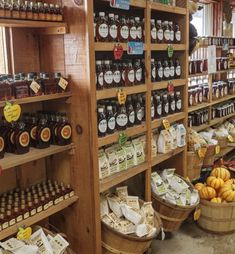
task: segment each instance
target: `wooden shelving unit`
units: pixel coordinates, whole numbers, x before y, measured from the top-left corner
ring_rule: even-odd
[[[152,83],[152,90],[156,90],[167,89],[169,82],[167,81],[162,81],[158,82]],[[174,87],[178,87],[186,85],[187,82],[186,79],[175,79],[170,82],[172,83]]]
[[[170,124],[176,122],[180,121],[181,120],[185,119],[186,114],[184,112],[180,112],[178,113],[177,113],[170,115],[166,117],[163,117],[159,119],[154,120],[152,123],[152,128],[157,128],[161,126],[162,125],[162,121],[165,119],[167,119],[168,120]]]

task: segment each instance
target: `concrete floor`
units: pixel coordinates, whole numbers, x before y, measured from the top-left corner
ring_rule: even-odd
[[[152,254],[226,254],[235,254],[235,234],[225,235],[220,235],[210,234],[203,231],[194,224],[190,223],[185,223],[178,232],[173,233],[171,237],[163,241],[155,240],[152,245]]]

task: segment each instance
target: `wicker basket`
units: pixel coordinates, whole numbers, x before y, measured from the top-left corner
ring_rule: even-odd
[[[216,137],[216,140],[218,140],[218,145],[219,145],[221,149],[226,148],[228,145],[228,141],[227,137]]]
[[[160,218],[162,219],[163,227],[164,231],[168,232],[172,232],[178,230],[183,222],[187,219],[191,212],[196,208],[198,204],[197,204],[190,206],[180,206],[172,204],[167,201],[163,199],[159,196],[152,192],[152,200],[154,209],[160,214]],[[191,191],[194,188],[192,184],[188,183],[190,186]]]
[[[158,235],[162,227],[162,223],[159,215],[156,211],[155,214],[155,226],[157,229],[157,231],[155,235],[151,237],[143,237],[141,238],[134,235],[126,235],[119,232],[115,230],[103,222],[102,223],[102,254],[141,254],[147,251],[149,248],[151,244],[153,239]]]
[[[201,228],[214,233],[229,233],[235,231],[235,202],[229,203],[223,203],[219,204],[210,202],[205,200],[200,200],[201,215],[197,223]]]
[[[200,177],[201,170],[203,163],[203,159],[205,158],[200,158],[196,152],[187,152],[187,175],[188,177],[191,181]]]
[[[207,148],[206,154],[203,161],[203,165],[207,166],[208,165],[212,165],[214,164],[215,156],[215,145],[209,145]]]

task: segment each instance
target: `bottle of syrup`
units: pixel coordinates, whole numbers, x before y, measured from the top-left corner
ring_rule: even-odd
[[[117,41],[117,28],[116,21],[114,19],[114,15],[115,14],[111,13],[109,15],[109,40],[110,42],[114,42]]]
[[[98,110],[98,136],[101,137],[105,136],[107,131],[107,121],[106,116],[104,112],[104,108],[103,107],[99,107]]]
[[[71,125],[68,120],[66,113],[61,113],[61,122],[57,129],[57,144],[60,145],[67,145],[71,143],[72,131]]]
[[[97,21],[96,28],[96,40],[99,42],[104,42],[108,40],[108,32],[109,34],[108,24],[105,18],[105,13],[103,12],[99,12],[99,17]]]
[[[112,106],[110,105],[108,105],[107,108],[107,115],[106,113],[107,121],[107,133],[110,134],[114,133],[116,126],[116,122],[113,112]]]
[[[32,114],[29,119],[28,125],[27,128],[29,132],[30,136],[30,146],[35,147],[36,147],[36,137],[37,123],[37,119],[35,115],[33,114]]]
[[[48,126],[47,119],[42,115],[38,123],[38,125],[36,131],[36,147],[42,149],[42,148],[46,148],[50,146],[51,132],[49,127]]]
[[[19,122],[16,127],[15,132],[14,138],[15,148],[15,153],[18,154],[24,154],[28,152],[29,152],[30,138],[29,132],[27,131],[26,126],[24,122]]]
[[[134,108],[132,102],[132,100],[130,96],[127,97],[126,107],[127,111],[128,123],[128,127],[130,127],[134,126],[135,122],[135,113]]]
[[[141,124],[142,122],[143,115],[141,101],[140,102],[140,97],[138,96],[134,96],[135,106],[135,124]]]
[[[127,126],[128,120],[126,109],[125,105],[120,105],[118,109],[118,111],[116,117],[116,125],[118,130],[125,130]]]

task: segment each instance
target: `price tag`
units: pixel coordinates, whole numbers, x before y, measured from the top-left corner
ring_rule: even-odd
[[[197,207],[194,213],[194,217],[193,215],[195,221],[196,221],[200,218],[201,214],[201,210],[198,206],[198,209]]]
[[[31,237],[32,233],[32,228],[30,227],[25,228],[25,229],[21,227],[20,229],[19,227],[19,232],[17,234],[17,239],[20,240],[27,240]]]
[[[125,10],[129,10],[130,8],[130,1],[128,0],[110,0],[110,5],[111,7]]]
[[[128,47],[127,52],[128,55],[142,55],[144,51],[143,44],[142,42],[137,42],[129,41],[127,47]]]
[[[170,58],[174,57],[173,56],[174,50],[172,45],[168,45],[167,50],[169,59]]]
[[[234,138],[230,135],[228,135],[228,139],[230,142],[234,142],[233,139]]]
[[[120,60],[122,58],[123,54],[123,48],[120,44],[116,44],[114,47],[113,53],[114,51],[114,56],[115,60]]]
[[[68,83],[68,81],[61,77],[58,84],[63,90],[66,90]]]
[[[166,119],[165,118],[162,122],[163,125],[166,130],[169,130],[170,126],[170,124],[168,120]]]
[[[120,146],[122,146],[127,142],[128,138],[127,134],[126,133],[122,133],[120,134],[119,135],[118,142]]]
[[[168,84],[167,89],[169,93],[175,92],[174,91],[174,86],[172,82],[173,81],[168,81]]]
[[[21,113],[21,109],[20,105],[16,104],[12,105],[11,103],[7,101],[5,107],[4,105],[3,113],[5,118],[7,122],[17,121],[20,117]]]
[[[215,150],[215,154],[219,154],[220,152],[220,146],[218,145],[216,145]]]
[[[119,88],[118,93],[117,95],[119,104],[121,105],[125,104],[127,96],[126,92],[121,89],[120,90]]]
[[[204,158],[207,150],[206,148],[200,148],[198,151],[198,155],[200,158]]]
[[[40,85],[35,81],[33,81],[30,85],[30,89],[33,90],[33,91],[36,95],[40,89]]]

